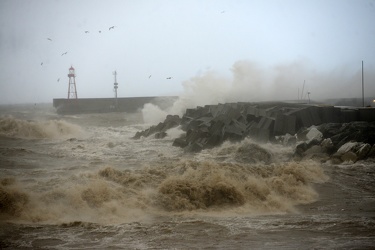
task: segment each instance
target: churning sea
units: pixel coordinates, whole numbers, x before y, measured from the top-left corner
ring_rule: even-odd
[[[57,115],[51,104],[0,105],[0,249],[375,249],[375,162],[370,160],[336,165],[309,160],[300,162],[292,160],[293,148],[266,143],[260,144],[248,138],[238,143],[226,142],[219,147],[192,154],[172,146],[173,140],[184,132],[177,128],[171,129],[163,140],[149,137],[136,140],[132,139],[136,132],[148,128],[151,124],[145,124],[142,113],[114,113],[67,115]]]

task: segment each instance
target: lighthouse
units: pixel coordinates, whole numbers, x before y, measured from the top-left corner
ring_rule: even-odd
[[[72,66],[69,68],[69,72],[68,76],[69,78],[68,95],[68,99],[76,99],[78,98],[77,93],[76,87],[75,74],[75,70]]]

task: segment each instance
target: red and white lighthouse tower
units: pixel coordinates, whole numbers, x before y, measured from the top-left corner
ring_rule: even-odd
[[[68,76],[69,78],[68,95],[68,99],[75,99],[79,98],[77,96],[76,84],[75,79],[75,70],[72,66],[69,68],[69,72]]]

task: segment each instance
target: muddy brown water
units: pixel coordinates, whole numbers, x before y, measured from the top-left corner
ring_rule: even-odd
[[[311,161],[298,162],[288,161],[293,149],[269,144],[261,144],[248,140],[235,144],[227,143],[216,149],[202,151],[198,154],[186,154],[178,148],[171,147],[173,138],[181,132],[173,129],[165,139],[142,138],[138,140],[129,139],[138,131],[147,127],[139,115],[121,114],[91,114],[72,116],[59,116],[47,107],[36,110],[32,107],[14,107],[8,110],[3,108],[0,121],[0,249],[374,249],[375,242],[375,161],[370,159],[361,162],[336,165]]]

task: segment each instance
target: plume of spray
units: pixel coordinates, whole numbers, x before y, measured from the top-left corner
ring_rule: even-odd
[[[160,110],[157,106],[150,104],[145,105],[142,111],[144,117],[144,121],[157,123],[165,119],[166,114],[172,114],[183,115],[187,108],[193,108],[206,105],[230,102],[247,101],[260,101],[259,94],[261,88],[262,82],[264,82],[262,70],[254,63],[247,61],[238,61],[233,66],[231,70],[233,74],[233,79],[229,79],[215,71],[209,70],[182,83],[183,89],[184,90],[174,104],[168,110],[162,111],[155,111]],[[160,117],[155,114],[160,114]],[[148,114],[153,113],[152,116]]]
[[[361,68],[353,69],[345,65],[332,70],[320,71],[316,70],[312,64],[307,59],[301,59],[292,62],[280,64],[269,68],[264,68],[253,62],[244,60],[235,62],[231,68],[232,78],[225,77],[217,72],[210,70],[183,82],[183,92],[172,106],[166,110],[162,110],[157,106],[150,104],[146,104],[142,110],[145,122],[154,123],[164,121],[166,114],[183,115],[187,108],[193,108],[206,105],[231,102],[287,101],[311,98],[306,93],[311,93],[312,100],[320,101],[336,98],[359,98],[361,95]],[[370,83],[375,82],[375,73],[371,65],[366,72],[366,81]],[[375,96],[375,86],[372,84],[366,84],[366,95],[367,97]],[[303,93],[297,93],[304,87]]]
[[[187,108],[193,108],[210,104],[217,104],[221,102],[225,102],[225,94],[229,89],[229,80],[221,76],[217,72],[211,71],[207,71],[201,75],[193,77],[190,79],[182,83],[184,91],[180,94],[178,98],[170,108],[166,110],[161,110],[158,106],[151,104],[146,104],[142,110],[143,120],[147,123],[155,123],[163,121],[167,114],[172,114],[183,115]]]
[[[142,110],[143,120],[146,124],[154,124],[160,122],[165,119],[165,118],[168,114],[168,112],[159,108],[159,107],[153,104],[149,103],[148,103],[146,104],[145,104]]]
[[[234,63],[231,69],[233,75],[233,79],[229,90],[224,98],[228,102],[239,102],[260,101],[264,99],[266,89],[263,83],[267,82],[266,75],[264,72],[256,63],[248,61],[238,61]]]

